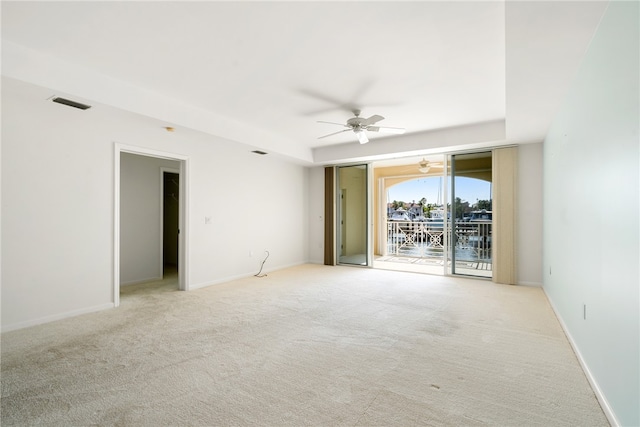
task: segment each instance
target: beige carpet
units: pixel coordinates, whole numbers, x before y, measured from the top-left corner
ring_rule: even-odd
[[[125,290],[120,308],[2,334],[2,425],[232,426],[236,425],[297,426],[425,426],[602,426],[609,425],[541,289],[500,285],[484,281],[358,268],[306,265],[274,272],[263,278],[253,277],[190,292],[175,291],[175,283],[136,285]]]

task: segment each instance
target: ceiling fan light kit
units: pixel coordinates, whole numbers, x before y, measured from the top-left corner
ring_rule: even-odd
[[[355,116],[347,120],[346,124],[342,124],[333,122],[322,121],[318,121],[318,123],[323,123],[344,126],[346,129],[319,137],[318,139],[329,137],[341,133],[349,131],[353,131],[361,145],[370,142],[365,131],[399,134],[403,134],[406,130],[403,128],[399,128],[372,126],[376,123],[384,119],[384,117],[379,115],[374,115],[368,118],[363,118],[359,117],[360,113],[360,110],[353,110],[354,115]]]
[[[370,141],[369,140],[367,137],[366,133],[361,129],[357,129],[359,130],[354,130],[358,139],[360,143],[360,144],[364,144]]]

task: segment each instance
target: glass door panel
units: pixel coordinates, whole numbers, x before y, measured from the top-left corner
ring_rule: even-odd
[[[352,166],[337,167],[337,174],[337,236],[336,240],[337,244],[338,264],[361,265],[369,265],[367,223],[368,225],[368,165],[356,165]]]
[[[491,251],[492,227],[492,152],[479,153],[451,155],[449,159],[449,182],[451,196],[448,206],[449,230],[448,237],[449,251],[448,273],[453,274],[492,278],[492,255]]]

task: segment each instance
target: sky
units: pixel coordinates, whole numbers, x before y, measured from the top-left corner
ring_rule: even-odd
[[[442,182],[441,178],[437,177],[428,177],[404,182],[388,188],[388,201],[391,202],[395,200],[399,201],[410,202],[414,201],[418,202],[422,197],[426,197],[428,203],[438,204],[443,202],[444,198],[441,194],[440,199],[438,188]],[[456,197],[460,197],[463,201],[467,201],[472,205],[478,200],[491,200],[491,183],[478,179],[462,177],[456,177]]]

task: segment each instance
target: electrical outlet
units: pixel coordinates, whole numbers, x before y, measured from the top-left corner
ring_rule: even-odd
[[[249,257],[253,257],[253,251],[250,250],[249,253]]]

